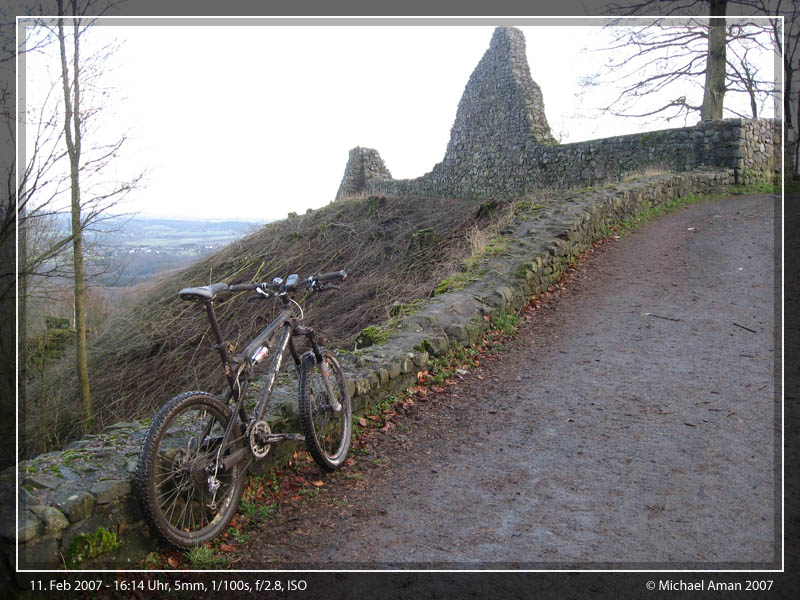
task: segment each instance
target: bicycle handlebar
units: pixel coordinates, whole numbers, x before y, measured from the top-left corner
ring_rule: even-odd
[[[304,284],[306,289],[311,292],[320,292],[339,288],[330,282],[347,278],[346,270],[342,270],[318,275],[313,275],[300,282],[296,274],[289,275],[286,282],[277,278],[271,282],[236,284],[228,284],[221,282],[205,286],[180,289],[179,296],[184,300],[205,302],[212,301],[218,293],[225,291],[231,292],[258,291],[257,297],[270,297],[269,291],[282,295],[295,291]]]
[[[337,280],[345,280],[348,275],[344,269],[338,271],[317,275],[310,276],[304,280],[300,280],[293,285],[288,285],[288,278],[286,283],[269,282],[240,284],[232,284],[228,286],[227,290],[231,292],[252,291],[259,289],[266,291],[271,291],[280,293],[294,291],[304,283],[306,288],[312,291],[322,291],[326,288],[325,283]]]

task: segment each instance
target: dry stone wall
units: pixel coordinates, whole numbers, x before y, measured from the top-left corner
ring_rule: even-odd
[[[364,186],[355,193],[376,193],[406,195],[427,195],[463,197],[516,197],[544,188],[563,189],[620,181],[629,175],[649,171],[682,172],[704,167],[726,168],[731,170],[733,180],[737,183],[748,183],[758,180],[771,180],[780,165],[778,150],[781,146],[781,130],[773,120],[732,119],[700,122],[697,126],[636,134],[570,144],[534,147],[525,157],[494,157],[493,161],[504,165],[495,167],[474,168],[466,174],[463,168],[449,168],[447,160],[436,165],[431,173],[419,178],[408,180],[364,179]]]
[[[732,168],[736,182],[770,178],[780,166],[781,132],[775,121],[738,119],[699,122],[696,126],[664,130],[561,145],[553,140],[546,118],[541,90],[531,77],[526,57],[524,35],[516,28],[497,28],[489,48],[471,76],[461,99],[444,159],[425,175],[416,179],[392,180],[376,150],[359,148],[352,150],[337,196],[370,193],[472,197],[494,196],[499,197],[518,196],[542,188],[571,188],[621,180],[627,175],[652,169],[666,171],[683,172],[702,167]],[[381,171],[375,176],[358,162],[363,153],[369,154],[370,163],[380,163]]]

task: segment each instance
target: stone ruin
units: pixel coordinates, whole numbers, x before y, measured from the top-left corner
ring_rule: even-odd
[[[358,195],[367,187],[368,182],[391,180],[393,179],[383,160],[375,149],[356,147],[349,151],[349,157],[344,176],[336,196],[336,198]]]
[[[553,137],[546,118],[542,92],[531,76],[526,54],[524,34],[514,27],[497,27],[494,32],[489,47],[470,77],[460,101],[444,158],[428,173],[415,179],[394,180],[376,149],[356,148],[352,149],[336,198],[378,193],[404,195],[473,197],[492,196],[519,196],[541,188],[569,188],[620,180],[626,175],[647,170],[680,172],[706,167],[733,169],[737,183],[767,176],[777,168],[775,148],[780,144],[780,131],[771,120],[734,119],[702,122],[695,126],[560,145]]]

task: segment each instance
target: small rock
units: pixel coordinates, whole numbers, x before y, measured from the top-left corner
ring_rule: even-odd
[[[80,479],[80,475],[70,468],[68,467],[62,466],[58,469],[60,473],[65,479],[73,481]]]
[[[67,492],[56,498],[56,504],[66,515],[71,523],[83,520],[91,514],[94,504],[94,498],[90,493],[83,491]]]
[[[30,505],[35,503],[35,497],[23,487],[20,487],[18,491],[18,497],[20,505],[24,507],[25,506]]]
[[[104,429],[104,432],[108,432],[121,429],[132,429],[138,427],[137,423],[133,422],[126,422],[118,422],[114,424],[106,426]]]
[[[51,532],[63,529],[68,526],[69,522],[65,515],[55,508],[50,506],[39,505],[30,507],[30,510],[40,518],[44,524],[46,532]]]
[[[83,440],[78,440],[71,442],[65,446],[65,450],[73,450],[83,448],[91,442],[89,440],[81,439]]]
[[[43,525],[40,519],[33,513],[27,510],[20,514],[19,526],[17,530],[18,539],[20,543],[24,543],[37,536],[41,531]]]
[[[25,481],[26,484],[34,488],[56,489],[63,481],[63,479],[44,473],[43,473],[27,477]]]
[[[117,498],[130,492],[131,486],[129,481],[119,480],[105,480],[97,483],[91,487],[90,491],[95,498],[96,504],[105,504]]]

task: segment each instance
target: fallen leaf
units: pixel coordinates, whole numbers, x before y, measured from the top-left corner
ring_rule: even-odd
[[[237,550],[234,546],[227,544],[221,544],[219,548],[220,548],[221,551],[226,552],[233,552]]]
[[[321,480],[317,480],[319,481],[313,481],[312,484],[313,485],[317,487],[321,487],[325,485],[323,481]]]
[[[167,560],[168,564],[173,568],[178,568],[180,564],[178,560],[179,559],[177,559],[173,557],[169,557]]]
[[[301,497],[300,495],[295,495],[290,498],[290,501],[295,502],[300,501]]]
[[[417,378],[418,382],[420,382],[424,380],[424,379],[428,377],[429,373],[426,369],[417,373]]]
[[[358,422],[360,426],[364,427],[367,426],[367,421],[364,417],[360,417]]]

